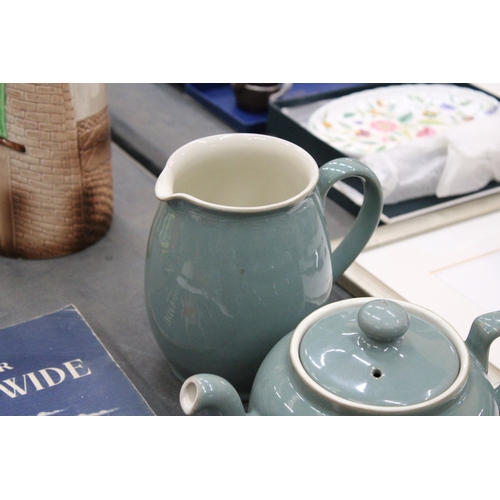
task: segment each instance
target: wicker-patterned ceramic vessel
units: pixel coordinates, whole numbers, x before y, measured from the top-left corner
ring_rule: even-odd
[[[106,88],[105,84],[29,83],[0,83],[0,255],[33,259],[61,256],[76,252],[96,242],[108,231],[112,219],[113,199],[110,133]]]

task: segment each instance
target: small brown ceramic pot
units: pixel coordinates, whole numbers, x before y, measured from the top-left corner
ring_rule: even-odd
[[[280,91],[283,84],[279,83],[233,83],[231,86],[235,95],[238,106],[245,111],[256,112],[264,112],[268,107],[270,96]]]

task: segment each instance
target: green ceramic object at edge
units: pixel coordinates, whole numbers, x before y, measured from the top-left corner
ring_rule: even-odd
[[[246,413],[235,389],[223,378],[210,374],[198,374],[187,379],[181,388],[180,401],[185,414],[194,414],[205,408],[211,408],[223,415],[297,415],[302,416],[325,415],[438,415],[499,416],[500,386],[494,389],[487,378],[489,349],[492,342],[500,336],[500,311],[482,315],[475,319],[465,343],[451,326],[439,316],[419,306],[405,302],[358,297],[327,305],[310,314],[290,333],[278,342],[265,359],[256,375]]]
[[[378,224],[382,206],[381,186],[373,172],[360,162],[352,159],[336,159],[320,168],[308,153],[296,145],[278,138],[255,134],[224,134],[194,141],[177,150],[169,159],[156,184],[155,192],[160,204],[152,225],[147,252],[145,274],[145,298],[152,330],[173,371],[181,380],[200,372],[214,373],[230,381],[242,397],[247,397],[260,364],[273,346],[305,317],[328,302],[333,284],[361,252]],[[362,178],[365,186],[364,203],[349,233],[332,254],[324,214],[324,203],[329,189],[338,181],[353,176]]]
[[[2,137],[6,138],[7,136],[7,130],[5,110],[5,83],[0,83],[0,137]]]

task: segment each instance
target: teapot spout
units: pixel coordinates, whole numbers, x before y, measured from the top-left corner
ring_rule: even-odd
[[[487,374],[488,370],[488,362],[489,350],[492,342],[500,336],[500,311],[489,313],[480,316],[475,319],[472,325],[468,336],[466,340],[466,345],[478,360]]]
[[[181,388],[180,395],[180,403],[183,410],[187,415],[193,415],[204,409],[214,409],[224,416],[241,416],[246,415],[242,402],[237,392],[229,382],[221,377],[209,374],[200,374],[192,376],[185,380]]]

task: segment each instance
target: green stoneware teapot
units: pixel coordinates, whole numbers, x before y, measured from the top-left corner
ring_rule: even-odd
[[[248,397],[255,374],[269,350],[307,315],[328,302],[333,284],[362,250],[378,224],[382,203],[382,194],[379,181],[370,169],[355,159],[336,159],[319,168],[314,159],[303,149],[292,143],[275,137],[244,133],[217,135],[193,141],[177,150],[169,159],[156,184],[155,192],[160,202],[150,233],[145,266],[145,299],[152,330],[173,371],[181,380],[200,372],[214,373],[229,380],[243,397]],[[353,225],[341,244],[332,253],[324,213],[325,198],[333,184],[347,177],[360,177],[365,183],[364,203]]]
[[[489,347],[500,334],[500,311],[475,318],[465,343],[449,323],[431,311],[407,302],[368,298],[346,299],[325,306],[312,313],[300,323],[296,329],[279,341],[264,360],[255,378],[246,414],[237,393],[225,379],[209,374],[199,374],[186,379],[180,391],[180,402],[184,412],[190,416],[207,407],[223,415],[499,415],[500,388],[494,389],[487,378]]]

